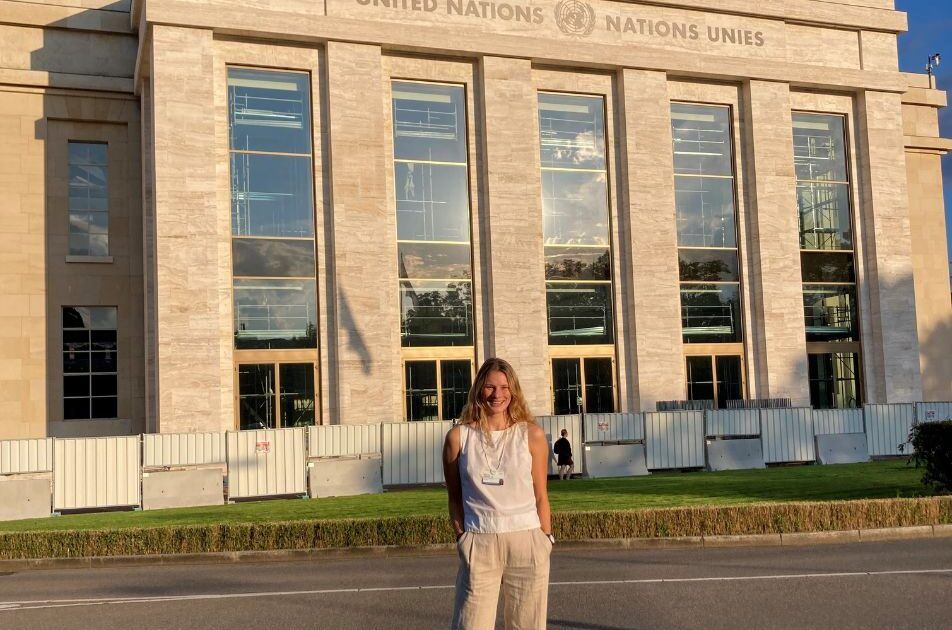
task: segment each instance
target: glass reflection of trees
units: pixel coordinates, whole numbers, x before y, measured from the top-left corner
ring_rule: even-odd
[[[465,93],[462,86],[394,80],[392,84],[392,105],[394,149],[394,173],[401,311],[401,342],[403,346],[468,346],[473,344],[469,191],[466,137]]]
[[[675,179],[683,339],[687,343],[731,343],[742,341],[742,330],[739,293],[739,263],[736,235],[732,129],[729,107],[719,106],[671,103],[671,117]]]
[[[602,97],[549,93],[539,93],[539,114],[544,248],[547,297],[549,343],[554,345],[605,344],[613,342],[610,216],[604,116],[604,101]]]
[[[404,345],[423,346],[467,346],[473,344],[472,301],[472,282],[448,282],[415,280],[400,282],[401,312],[401,335],[404,340]]]
[[[307,73],[232,67],[228,69],[228,93],[232,207],[234,323],[236,349],[287,349],[316,347],[316,272],[314,250],[314,212],[311,140],[310,82]]]

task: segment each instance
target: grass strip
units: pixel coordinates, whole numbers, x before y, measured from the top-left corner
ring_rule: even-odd
[[[0,559],[64,558],[299,549],[345,548],[390,545],[426,545],[452,542],[453,538],[447,518],[443,514],[374,519],[304,520],[281,522],[233,523],[136,528],[59,531],[25,531],[0,533]],[[561,512],[553,515],[553,527],[557,537],[566,540],[760,534],[848,530],[952,523],[952,497],[941,497],[815,502],[799,502],[613,511]]]
[[[720,472],[662,472],[634,478],[553,480],[549,484],[549,495],[553,512],[616,511],[704,506],[721,506],[776,502],[840,501],[863,499],[910,498],[937,494],[921,484],[922,471],[899,460],[829,466],[799,466]],[[439,487],[393,489],[382,494],[325,498],[313,500],[287,499],[256,500],[227,505],[153,510],[66,514],[59,517],[0,522],[0,532],[54,530],[86,530],[297,521],[394,518],[429,515],[439,517],[446,514],[446,490]]]

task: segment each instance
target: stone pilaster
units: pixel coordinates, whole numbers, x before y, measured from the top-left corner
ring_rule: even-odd
[[[152,31],[151,87],[154,184],[154,250],[144,257],[154,266],[154,312],[146,315],[153,318],[155,330],[153,354],[155,360],[158,430],[162,432],[225,430],[235,426],[232,405],[234,387],[232,362],[230,232],[227,208],[221,208],[217,201],[216,168],[221,156],[215,152],[214,53],[212,31],[156,25]]]
[[[623,285],[626,319],[633,336],[628,363],[635,368],[629,372],[628,383],[622,384],[631,403],[629,409],[653,410],[656,401],[684,399],[686,382],[681,328],[676,216],[670,108],[666,73],[625,69],[619,73],[619,98],[623,127],[619,137],[624,180],[620,215],[624,223],[622,227],[625,237],[618,260],[629,262],[622,275],[630,278],[630,286]]]
[[[858,97],[857,132],[861,186],[857,191],[860,202],[862,257],[861,268],[866,287],[866,299],[859,305],[868,312],[863,321],[868,323],[863,335],[866,375],[866,393],[868,402],[894,403],[922,400],[922,388],[917,327],[905,151],[902,124],[901,94],[866,92]]]
[[[327,342],[330,423],[355,423],[398,419],[401,399],[399,316],[395,214],[388,201],[386,169],[392,168],[385,156],[385,111],[381,91],[384,85],[380,50],[378,46],[331,42],[327,46],[327,83],[330,195],[327,244],[327,286],[322,294],[327,301],[328,331],[333,331]]]
[[[952,305],[949,300],[950,286],[947,243],[944,236],[947,232],[943,202],[943,190],[941,156],[938,152],[906,152],[909,187],[910,215],[913,260],[923,394],[923,399],[929,401],[952,401]],[[934,120],[936,113],[929,111]]]
[[[482,91],[486,195],[486,215],[484,229],[489,235],[483,242],[489,316],[487,324],[491,354],[507,359],[516,369],[532,411],[540,415],[551,413],[552,407],[550,388],[551,375],[547,357],[547,330],[538,134],[537,95],[532,83],[531,64],[528,60],[484,57],[481,62]]]
[[[790,397],[795,406],[809,405],[809,386],[802,295],[798,211],[797,207],[790,92],[788,84],[751,81],[744,85],[744,117],[747,137],[744,146],[748,177],[749,225],[745,237],[752,297],[753,330],[747,331],[747,338],[753,349],[751,370],[757,384],[756,391],[749,392],[751,397]]]

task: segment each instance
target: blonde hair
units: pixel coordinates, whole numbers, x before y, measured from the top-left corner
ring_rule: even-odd
[[[500,358],[490,358],[484,362],[477,373],[460,416],[460,424],[477,426],[485,435],[489,433],[487,418],[491,415],[487,404],[482,398],[482,391],[490,373],[496,371],[501,372],[506,378],[508,382],[510,395],[510,403],[507,410],[507,416],[511,422],[535,423],[535,418],[530,411],[517,376],[510,363]]]

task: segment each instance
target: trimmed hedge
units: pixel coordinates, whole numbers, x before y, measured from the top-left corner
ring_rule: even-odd
[[[420,545],[451,543],[454,539],[447,517],[428,515],[384,519],[324,520],[114,529],[110,530],[37,531],[0,533],[0,559],[67,558],[220,552]],[[846,530],[938,524],[952,524],[952,497],[759,504],[723,507],[701,507],[569,513],[553,514],[553,530],[558,539],[569,540],[759,534]]]

